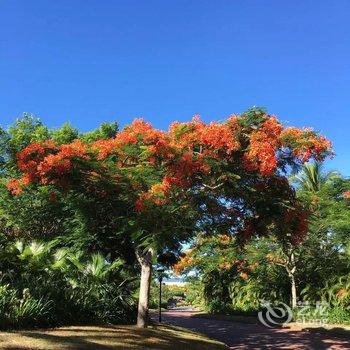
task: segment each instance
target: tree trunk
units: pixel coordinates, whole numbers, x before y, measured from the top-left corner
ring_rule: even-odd
[[[296,308],[297,306],[297,291],[295,277],[296,268],[295,259],[294,253],[292,252],[289,259],[290,263],[290,266],[289,271],[288,271],[291,283],[291,299],[292,297],[291,303],[292,309]]]
[[[153,250],[149,249],[146,253],[144,253],[137,251],[136,255],[141,267],[141,273],[140,286],[138,308],[137,323],[137,327],[142,328],[147,328],[149,319],[149,311],[148,309],[149,303],[150,287],[152,275],[152,262]]]
[[[297,306],[297,292],[295,280],[293,273],[291,276],[290,274],[291,284],[291,291],[292,301],[291,306],[292,304],[292,309],[296,308]]]

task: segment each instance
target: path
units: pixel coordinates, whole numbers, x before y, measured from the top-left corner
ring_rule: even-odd
[[[207,335],[225,343],[232,349],[238,350],[247,349],[257,350],[260,349],[277,349],[318,350],[329,349],[333,350],[344,349],[350,349],[350,339],[338,338],[324,334],[317,334],[305,331],[288,329],[269,328],[256,324],[252,324],[238,323],[230,321],[199,318],[192,317],[196,312],[184,310],[172,310],[163,312],[163,322],[187,328]]]

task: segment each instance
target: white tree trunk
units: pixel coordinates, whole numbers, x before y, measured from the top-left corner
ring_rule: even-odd
[[[137,258],[139,262],[141,267],[141,271],[140,286],[138,308],[137,323],[137,327],[141,328],[145,328],[148,326],[149,316],[149,303],[150,287],[152,275],[152,262],[153,250],[149,249],[146,253],[137,252]]]
[[[292,309],[296,308],[297,306],[297,292],[295,280],[294,275],[293,273],[290,277],[291,281],[291,287],[292,305]]]
[[[291,303],[292,309],[296,308],[297,306],[297,290],[295,278],[296,266],[295,261],[295,257],[293,252],[292,252],[289,259],[290,265],[288,269],[287,270],[290,278],[291,284]]]

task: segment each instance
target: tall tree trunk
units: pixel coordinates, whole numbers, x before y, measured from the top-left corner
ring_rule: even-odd
[[[295,256],[293,252],[292,252],[289,257],[289,263],[286,268],[290,279],[291,285],[291,303],[292,309],[296,308],[297,304],[297,290],[295,278],[296,266],[295,260]]]
[[[292,301],[291,306],[292,304],[292,309],[296,308],[297,304],[297,292],[295,280],[294,274],[292,274],[290,275],[291,283],[291,291]]]
[[[146,253],[139,251],[136,252],[137,258],[139,262],[141,267],[141,271],[140,286],[138,308],[137,323],[137,327],[141,328],[145,328],[148,326],[149,316],[149,309],[148,311],[149,303],[150,287],[152,275],[152,264],[153,250],[149,249]]]

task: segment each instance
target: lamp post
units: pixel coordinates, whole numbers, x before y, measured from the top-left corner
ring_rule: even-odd
[[[162,284],[164,269],[162,268],[158,268],[157,270],[158,274],[159,288],[159,323],[163,322],[162,321],[161,309],[162,303]]]

